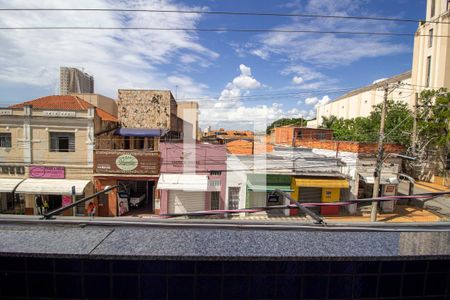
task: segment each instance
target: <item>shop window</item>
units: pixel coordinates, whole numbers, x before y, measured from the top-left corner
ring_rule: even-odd
[[[211,210],[219,210],[220,208],[219,206],[220,192],[211,192]]]
[[[0,133],[0,148],[11,148],[11,133]]]
[[[222,171],[210,171],[210,175],[216,176],[220,176],[222,173]]]
[[[51,132],[50,135],[50,151],[53,152],[75,152],[75,133],[57,132]]]

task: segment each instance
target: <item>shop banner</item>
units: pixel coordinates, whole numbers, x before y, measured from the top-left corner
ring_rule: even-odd
[[[65,168],[63,167],[56,167],[36,166],[30,166],[29,169],[29,177],[32,178],[56,179],[65,179]]]
[[[62,207],[65,207],[70,205],[71,203],[72,205],[72,198],[71,196],[67,196],[63,195],[62,198]]]
[[[129,211],[128,198],[123,198],[118,195],[117,197],[118,201],[118,207],[119,213],[118,211],[119,216],[120,216],[128,212]]]

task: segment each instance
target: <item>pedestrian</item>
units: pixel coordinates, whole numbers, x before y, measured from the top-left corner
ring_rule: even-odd
[[[43,203],[41,195],[36,195],[35,197],[35,201],[37,209],[39,215],[42,215],[43,213]]]
[[[92,221],[93,217],[94,218],[96,210],[95,204],[92,202],[91,201],[88,205],[87,211],[88,213],[88,215]]]
[[[49,204],[47,200],[45,198],[43,201],[43,206],[44,214],[45,214],[47,213],[49,208]]]

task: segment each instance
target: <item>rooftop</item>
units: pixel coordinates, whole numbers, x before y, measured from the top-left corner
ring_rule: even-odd
[[[59,110],[80,111],[84,111],[90,108],[95,107],[96,113],[102,120],[107,121],[118,122],[117,118],[100,108],[96,107],[84,100],[76,96],[72,95],[51,95],[24,102],[17,104],[9,106],[9,108],[22,108],[29,105],[35,108],[40,109]]]

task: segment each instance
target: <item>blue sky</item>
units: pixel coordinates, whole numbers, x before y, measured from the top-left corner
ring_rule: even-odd
[[[0,54],[0,107],[58,92],[58,66],[70,66],[83,68],[95,78],[96,92],[115,98],[119,88],[171,89],[179,100],[201,99],[201,126],[236,128],[251,128],[281,117],[314,117],[315,105],[329,101],[348,90],[368,84],[378,79],[398,74],[411,69],[413,37],[392,37],[275,33],[226,33],[179,31],[109,31],[0,31],[0,43],[2,50]],[[121,27],[128,26],[151,27],[297,29],[352,31],[405,32],[414,33],[418,24],[371,21],[316,19],[280,17],[129,13],[57,12],[0,12],[0,26],[106,26]],[[167,0],[149,1],[118,1],[96,0],[63,1],[49,0],[36,1],[16,0],[0,0],[0,7],[123,8],[136,8],[182,10],[279,12],[336,15],[376,16],[421,19],[425,14],[426,0],[306,0],[280,1],[272,0],[250,1],[171,1]]]

